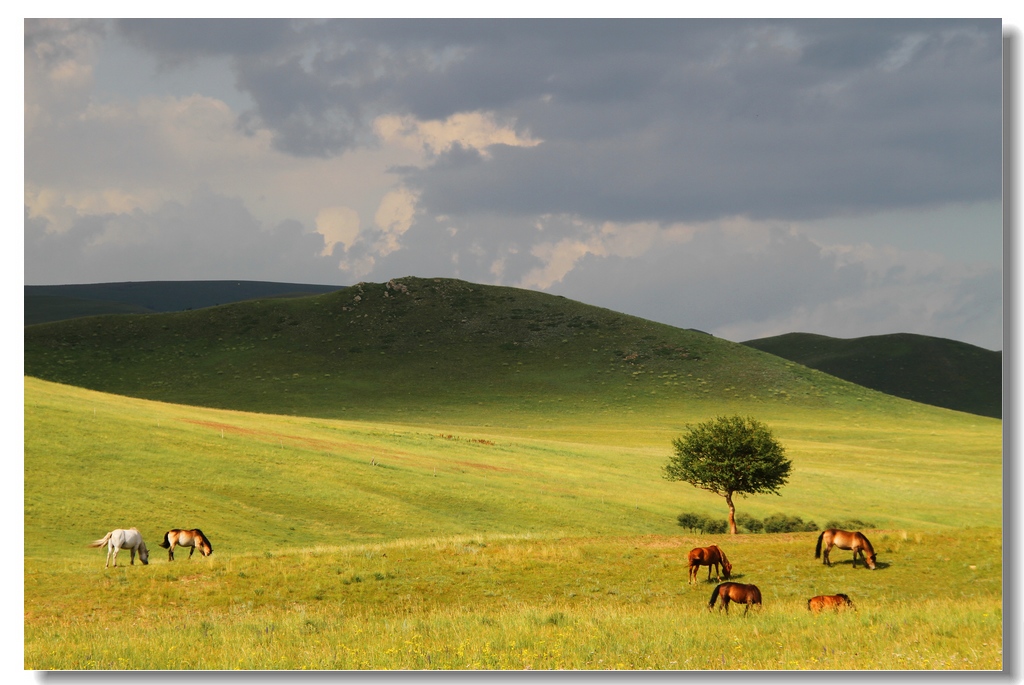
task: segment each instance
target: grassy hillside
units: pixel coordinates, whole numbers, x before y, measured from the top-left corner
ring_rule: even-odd
[[[605,415],[657,413],[664,403],[687,412],[730,404],[759,411],[775,405],[858,411],[870,404],[874,410],[901,413],[917,411],[910,405],[742,345],[532,291],[471,284],[454,280],[408,278],[386,284],[361,284],[340,292],[289,300],[257,300],[195,311],[146,316],[93,317],[25,328],[25,374],[40,378],[109,392],[159,400],[241,410],[311,416],[433,422],[440,419],[487,423],[515,417],[515,424],[545,422],[557,415]]]
[[[743,344],[882,392],[914,401],[990,417],[1002,417],[1002,353],[951,340],[911,334],[897,334],[845,339],[802,333],[792,333],[779,336],[748,341]]]
[[[405,424],[252,414],[146,401],[25,378],[25,667],[34,668],[845,668],[857,657],[879,668],[999,668],[1001,661],[1001,438],[999,421],[926,407],[902,415],[775,404],[764,413],[794,462],[794,475],[781,494],[738,499],[739,511],[762,517],[778,511],[823,523],[830,518],[862,518],[881,528],[868,532],[879,553],[879,571],[853,570],[845,553],[834,552],[832,570],[813,559],[814,535],[693,536],[674,524],[681,510],[725,517],[722,499],[680,483],[665,482],[660,473],[679,423],[698,418],[666,404],[646,415],[558,414],[530,429],[506,425]],[[723,545],[736,567],[737,581],[758,583],[765,594],[765,611],[747,622],[706,613],[710,584],[686,587],[685,551],[711,542]],[[83,545],[120,526],[138,526],[152,550],[151,565],[104,570],[104,552]],[[214,541],[214,557],[170,562],[156,545],[165,529],[200,526]],[[803,606],[808,595],[846,591],[859,603],[856,615],[812,618]]]
[[[45,555],[54,547],[69,548],[119,525],[136,525],[152,534],[161,529],[198,526],[222,542],[217,551],[250,549],[256,546],[357,543],[451,534],[572,532],[578,534],[672,534],[677,513],[688,510],[725,517],[722,499],[684,484],[664,481],[661,471],[681,422],[700,417],[652,414],[636,429],[637,417],[563,417],[555,424],[529,428],[357,422],[243,413],[150,402],[27,379],[25,402],[25,515],[27,555]],[[778,511],[816,521],[857,518],[888,527],[944,528],[969,525],[999,525],[1001,514],[1000,426],[996,421],[934,409],[914,417],[877,415],[849,419],[842,413],[802,410],[761,414],[775,430],[794,463],[794,475],[780,496],[759,496],[738,500],[738,510],[762,518]]]
[[[263,297],[290,297],[311,295],[338,290],[338,286],[231,280],[233,281],[158,281],[57,285],[25,286],[25,325],[103,314],[140,313],[190,310]]]
[[[894,398],[747,347],[542,294],[445,280],[403,279],[308,298],[246,302],[183,313],[99,317],[25,327],[25,667],[30,669],[299,668],[555,668],[604,669],[1000,668],[1002,661],[1002,422]],[[737,499],[737,511],[762,518],[778,512],[812,521],[864,519],[879,556],[879,570],[852,569],[846,553],[834,552],[832,569],[813,559],[815,534],[693,536],[675,523],[683,510],[725,518],[723,498],[661,478],[672,442],[688,423],[732,412],[751,414],[771,426],[793,463],[793,475],[780,494]],[[713,542],[727,549],[739,582],[756,582],[765,595],[765,610],[746,619],[707,613],[711,584],[686,585],[685,552]],[[114,527],[138,526],[151,548],[151,565],[104,570],[104,551],[84,547]],[[169,561],[158,540],[171,527],[201,527],[214,542],[213,558]],[[807,596],[846,591],[859,605],[852,615],[808,615]]]
[[[138,314],[153,313],[153,311],[136,304],[50,295],[26,295],[24,299],[24,325],[30,325],[81,317],[111,314]]]

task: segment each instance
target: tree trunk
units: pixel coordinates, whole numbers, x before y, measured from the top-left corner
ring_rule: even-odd
[[[729,508],[729,514],[728,521],[730,529],[730,534],[738,534],[738,529],[735,520],[735,508],[732,499],[732,493],[728,491],[725,495],[725,499]]]

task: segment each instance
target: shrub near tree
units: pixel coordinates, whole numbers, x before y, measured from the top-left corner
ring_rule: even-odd
[[[764,522],[748,514],[741,513],[736,515],[736,523],[739,529],[743,529],[751,533],[759,533],[763,531],[765,526]]]
[[[780,513],[776,513],[764,519],[763,524],[766,533],[801,532],[818,531],[818,526],[814,521],[804,522],[802,518],[798,516],[789,516]]]
[[[728,522],[724,519],[718,519],[694,513],[687,512],[679,515],[677,519],[679,525],[693,532],[699,532],[702,534],[718,534],[727,532],[728,528]]]
[[[674,454],[664,468],[664,477],[671,481],[685,481],[696,487],[724,497],[729,509],[728,525],[730,534],[738,533],[733,496],[765,493],[778,494],[778,489],[787,482],[791,471],[791,462],[785,456],[783,447],[775,440],[769,428],[755,419],[733,416],[722,417],[687,427],[687,433],[673,441]]]

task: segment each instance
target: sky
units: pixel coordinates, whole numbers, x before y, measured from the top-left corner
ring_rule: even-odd
[[[1003,348],[1002,111],[1002,27],[999,20],[188,20],[45,20],[24,22],[24,281],[27,285],[155,280],[240,279],[347,285],[413,275],[534,289],[740,342],[799,330],[844,338],[902,332],[946,337],[995,350]]]

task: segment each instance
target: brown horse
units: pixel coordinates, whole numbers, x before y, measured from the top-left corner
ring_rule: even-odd
[[[870,542],[860,531],[852,532],[835,529],[826,529],[819,535],[815,552],[815,559],[822,557],[822,546],[824,541],[825,547],[823,558],[823,564],[831,566],[829,555],[831,548],[835,546],[841,549],[853,551],[853,567],[855,567],[859,553],[863,558],[866,566],[872,570],[876,569],[876,555]]]
[[[722,572],[726,580],[731,577],[732,565],[727,559],[725,554],[718,546],[712,546],[692,549],[688,554],[689,574],[689,584],[695,583],[699,567],[703,565],[708,567],[708,581],[710,581],[712,566],[715,568],[716,581],[720,581],[719,572],[719,564],[721,564]]]
[[[746,604],[744,616],[752,605],[762,606],[762,597],[758,586],[731,582],[720,583],[714,590],[709,601],[709,610],[713,609],[717,599],[721,598],[722,603],[720,609],[724,607],[727,614],[730,601]]]
[[[815,596],[808,600],[807,604],[809,610],[816,613],[828,609],[836,611],[847,608],[855,609],[852,600],[845,594],[840,593],[833,595]]]
[[[191,558],[196,548],[200,549],[202,556],[208,556],[214,551],[209,540],[201,530],[197,529],[184,530],[180,529],[172,529],[166,533],[163,540],[160,544],[161,547],[168,548],[169,554],[169,561],[174,561],[174,555],[173,554],[175,546],[186,547],[190,547],[189,559]]]

